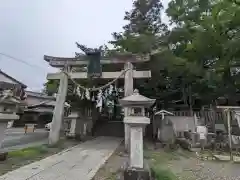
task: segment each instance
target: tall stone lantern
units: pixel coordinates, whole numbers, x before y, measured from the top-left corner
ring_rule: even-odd
[[[144,167],[143,150],[143,133],[145,128],[147,124],[150,124],[150,120],[149,118],[145,116],[145,108],[147,108],[151,106],[155,101],[155,99],[151,99],[146,97],[139,94],[138,90],[134,90],[134,91],[133,95],[125,97],[119,101],[121,105],[122,106],[127,108],[128,112],[126,117],[124,117],[124,123],[128,125],[130,129],[130,155],[128,167],[126,169],[124,175],[124,179],[127,180],[129,179],[134,180],[140,178],[144,180],[149,178],[149,171]]]

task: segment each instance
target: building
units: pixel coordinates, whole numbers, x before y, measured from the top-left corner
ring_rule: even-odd
[[[9,75],[4,72],[0,70],[0,118],[8,118],[9,121],[19,119],[19,120],[14,122],[14,126],[23,126],[27,123],[31,123],[38,124],[39,127],[44,127],[45,124],[51,122],[52,116],[56,101],[56,98],[52,96],[47,96],[46,94],[38,92],[26,91],[27,86]],[[66,110],[69,106],[66,102],[65,106]],[[7,92],[9,94],[6,96]]]
[[[56,101],[56,98],[52,96],[49,96],[43,93],[30,91],[26,91],[26,99],[25,101],[27,105],[25,109],[23,114],[22,114],[19,122],[16,122],[15,126],[24,126],[24,124],[30,123],[37,124],[39,128],[40,127],[44,127],[44,125],[52,121],[52,116]],[[65,105],[66,110],[69,106],[66,102]]]

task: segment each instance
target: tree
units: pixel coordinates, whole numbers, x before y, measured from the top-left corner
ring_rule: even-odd
[[[191,0],[186,1],[180,0],[170,1],[167,13],[175,27],[171,32],[168,41],[172,48],[175,55],[182,58],[186,59],[188,63],[195,64],[198,68],[198,78],[194,79],[197,89],[202,89],[206,88],[207,94],[204,95],[206,100],[206,96],[211,97],[209,94],[214,95],[211,100],[213,100],[220,96],[226,95],[232,102],[234,105],[236,91],[238,90],[236,84],[236,76],[231,74],[231,68],[233,64],[238,64],[239,48],[239,15],[239,7],[233,2],[227,0],[223,1],[215,0],[216,1],[204,0],[199,1]],[[193,68],[194,73],[197,69]],[[198,94],[202,94],[199,90]]]
[[[47,81],[44,85],[44,87],[43,92],[50,96],[51,96],[56,93],[57,93],[59,84],[59,80],[47,80]]]
[[[118,51],[123,52],[127,52],[143,54],[150,53],[154,50],[158,48],[161,43],[161,38],[167,31],[167,27],[161,20],[161,12],[163,8],[162,4],[160,0],[135,0],[133,3],[133,9],[125,14],[124,20],[127,20],[129,23],[123,27],[124,32],[117,33],[113,33],[113,39],[115,40],[110,41]]]
[[[140,85],[141,92],[148,96],[156,98],[159,100],[167,102],[169,98],[174,96],[178,93],[182,93],[182,78],[183,74],[187,74],[187,69],[182,65],[186,65],[186,60],[181,57],[177,57],[173,52],[169,42],[169,38],[170,32],[165,24],[161,20],[161,13],[163,9],[162,4],[160,0],[136,0],[133,4],[133,8],[131,11],[127,12],[124,19],[128,20],[128,24],[123,27],[124,32],[118,33],[113,33],[114,40],[111,42],[117,50],[124,52],[129,52],[141,54],[150,54],[151,62],[149,67],[152,72],[152,78],[144,84]]]
[[[111,42],[118,51],[145,54],[151,54],[151,63],[150,68],[152,72],[152,76],[151,80],[146,82],[147,86],[142,84],[142,91],[149,95],[155,94],[155,98],[165,101],[171,101],[176,94],[182,94],[181,99],[185,101],[191,108],[195,98],[200,98],[203,104],[213,103],[219,96],[226,96],[230,99],[234,100],[235,95],[238,90],[239,84],[239,77],[238,73],[232,74],[232,68],[233,64],[238,65],[239,47],[239,24],[240,20],[239,11],[239,5],[232,1],[224,0],[171,0],[166,12],[174,28],[168,30],[166,25],[162,23],[160,16],[162,8],[161,2],[157,0],[135,0],[131,11],[127,12],[124,19],[128,21],[127,25],[123,27],[124,32],[118,33],[113,33],[114,40]]]

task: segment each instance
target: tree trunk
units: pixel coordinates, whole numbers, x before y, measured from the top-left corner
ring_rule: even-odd
[[[188,97],[189,103],[190,115],[193,116],[193,112],[192,105],[193,105],[192,98],[192,86],[190,85],[188,85]]]

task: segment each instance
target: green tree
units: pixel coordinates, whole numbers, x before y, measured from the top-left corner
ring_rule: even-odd
[[[202,95],[202,99],[206,99],[213,100],[220,96],[227,96],[233,105],[235,101],[235,95],[238,90],[236,82],[237,75],[231,75],[231,69],[234,64],[238,64],[239,48],[239,10],[239,6],[233,2],[225,0],[220,1],[218,0],[213,1],[207,0],[196,1],[194,0],[176,0],[170,2],[167,11],[167,13],[175,27],[171,32],[168,41],[172,48],[173,53],[178,57],[184,58],[188,64],[190,64],[193,72],[197,72],[197,78],[195,78],[190,82],[195,84],[196,93]],[[192,65],[195,65],[195,69]]]
[[[50,96],[51,96],[56,93],[57,93],[59,84],[59,80],[47,80],[47,81],[44,85],[44,87],[43,92]]]
[[[113,39],[115,40],[110,41],[118,51],[123,52],[128,52],[142,54],[150,53],[158,48],[161,43],[161,38],[167,31],[167,26],[162,22],[161,17],[161,13],[163,8],[162,4],[160,0],[135,0],[133,3],[133,7],[131,11],[125,13],[124,20],[128,21],[128,24],[123,27],[124,32],[117,33],[113,33]]]
[[[151,62],[149,67],[152,72],[152,78],[139,86],[141,92],[149,96],[156,98],[160,101],[164,101],[163,105],[164,104],[175,96],[177,98],[178,94],[182,92],[182,81],[181,77],[185,73],[186,75],[186,68],[182,66],[185,65],[186,60],[180,57],[177,57],[172,51],[172,49],[169,43],[169,38],[170,32],[165,24],[161,21],[161,15],[163,8],[162,4],[160,0],[138,0],[134,1],[132,10],[126,13],[124,19],[128,21],[127,25],[123,27],[124,32],[118,33],[113,33],[114,40],[110,42],[115,46],[118,51],[126,52],[130,52],[140,54],[150,54]]]

